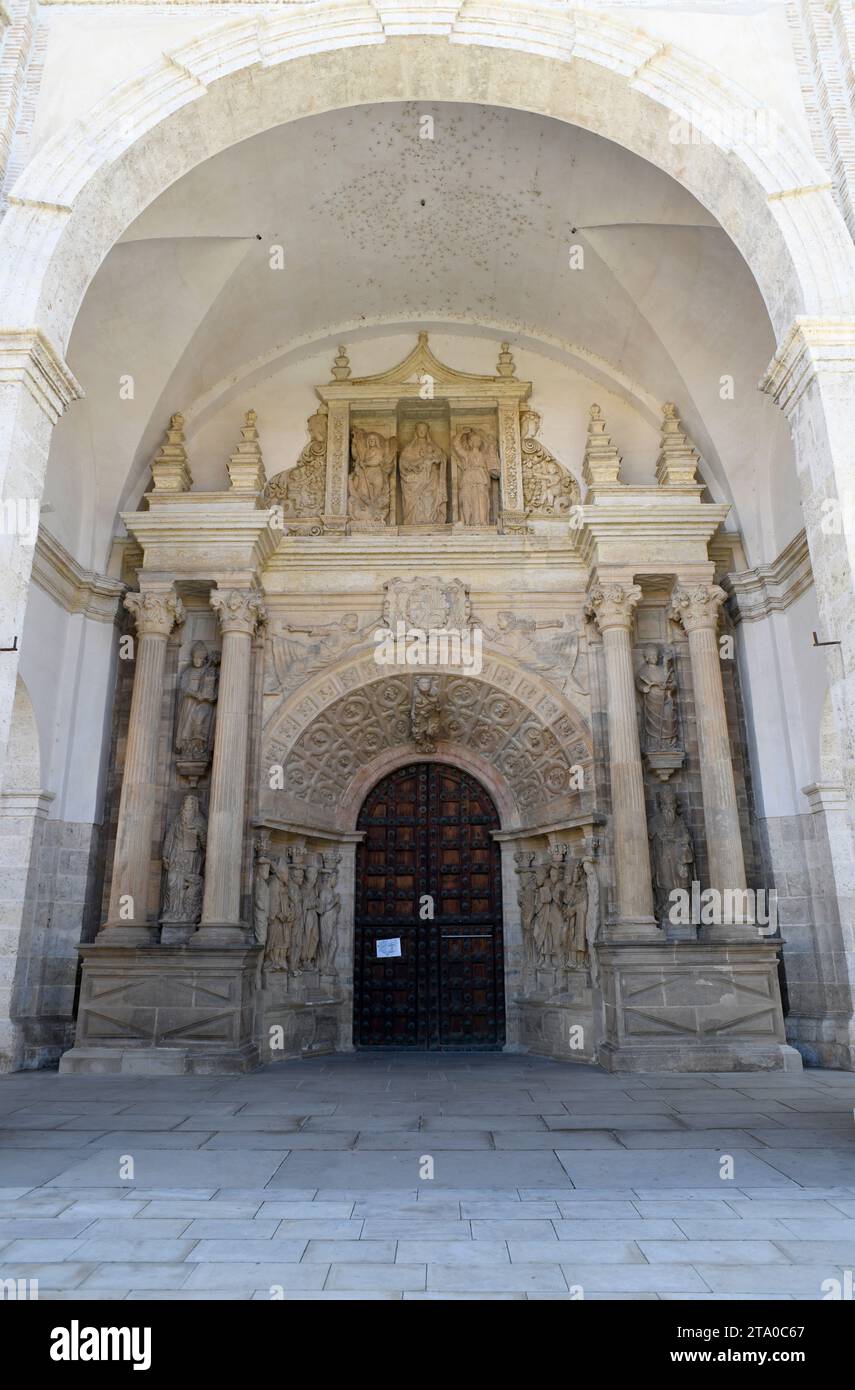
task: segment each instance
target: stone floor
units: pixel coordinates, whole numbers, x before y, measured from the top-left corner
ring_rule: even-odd
[[[855,1073],[829,1072],[614,1077],[590,1068],[510,1055],[349,1055],[278,1064],[241,1078],[64,1077],[45,1072],[0,1076],[0,1279],[37,1280],[41,1299],[190,1299],[741,1298],[820,1299],[855,1266]]]

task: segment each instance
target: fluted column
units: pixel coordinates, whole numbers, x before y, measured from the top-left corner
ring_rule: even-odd
[[[97,940],[102,944],[144,944],[156,938],[156,927],[148,921],[148,897],[153,827],[156,802],[157,749],[167,640],[174,625],[184,621],[184,610],[180,598],[171,590],[130,593],[124,599],[125,607],[135,615],[137,634],[134,680],[124,769],[119,808],[108,919]]]
[[[607,679],[609,762],[617,900],[616,925],[631,924],[642,928],[646,937],[656,930],[654,915],[643,779],[637,719],[635,685],[630,634],[634,610],[641,596],[640,586],[633,584],[608,583],[594,588],[590,595],[589,608],[602,635]]]
[[[698,736],[700,769],[709,870],[709,886],[719,891],[744,889],[746,885],[744,859],[736,796],[717,637],[719,610],[727,595],[718,585],[699,584],[687,589],[677,586],[672,597],[672,616],[681,622],[688,636]]]
[[[240,917],[241,880],[244,834],[247,756],[251,709],[250,690],[252,640],[258,623],[265,615],[260,595],[252,590],[213,590],[209,601],[218,615],[223,639],[211,782],[203,905],[200,927],[190,941],[190,945],[246,944],[246,928]]]

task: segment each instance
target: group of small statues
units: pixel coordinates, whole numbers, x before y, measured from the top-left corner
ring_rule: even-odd
[[[444,525],[448,518],[447,473],[449,458],[433,437],[428,421],[418,421],[410,440],[398,451],[397,436],[386,438],[378,432],[354,428],[351,435],[351,468],[349,480],[348,512],[354,521],[387,525],[394,519],[393,492],[396,459],[401,489],[402,521],[404,525]],[[491,500],[491,480],[499,477],[499,462],[496,441],[480,428],[468,426],[451,435],[451,455],[456,463],[458,520],[465,526],[485,527],[490,524]]]
[[[317,970],[322,974],[330,974],[335,966],[341,898],[336,890],[341,855],[339,851],[308,852],[300,846],[293,846],[274,858],[270,856],[268,840],[262,836],[256,847],[253,899],[254,932],[256,941],[263,947],[263,969],[298,976],[304,972]]]
[[[599,908],[599,885],[596,869],[592,858],[574,859],[564,845],[553,845],[548,851],[520,850],[514,854],[516,871],[519,877],[518,901],[520,909],[526,961],[531,968],[573,969],[586,966],[591,958],[591,949],[596,933]]]

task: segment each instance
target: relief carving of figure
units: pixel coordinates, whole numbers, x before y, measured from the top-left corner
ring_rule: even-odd
[[[443,524],[446,519],[446,456],[433,440],[429,424],[424,421],[418,421],[411,441],[401,450],[399,457],[399,470],[402,492],[403,520],[405,525],[430,524]]]
[[[211,755],[214,708],[217,698],[219,653],[209,653],[205,642],[198,641],[193,644],[190,662],[182,674],[179,687],[179,705],[176,723],[175,748],[180,758],[191,760],[206,761]]]
[[[436,744],[439,736],[441,716],[438,679],[434,677],[424,675],[416,678],[413,685],[411,708],[411,730],[413,741],[419,752],[432,753],[436,751]]]
[[[337,659],[353,646],[366,639],[368,633],[376,630],[376,622],[368,623],[364,630],[360,629],[359,614],[346,612],[340,620],[326,624],[302,626],[287,624],[268,632],[265,657],[265,694],[275,694],[295,687],[310,676]],[[303,641],[303,636],[313,640]]]
[[[254,937],[257,943],[264,946],[266,942],[270,910],[270,872],[273,864],[269,857],[269,836],[263,831],[256,839],[253,884],[253,919]]]
[[[652,872],[655,907],[657,919],[660,923],[667,919],[670,905],[669,896],[673,889],[690,890],[693,876],[694,854],[690,832],[683,819],[674,789],[666,785],[657,793],[658,812],[652,817],[648,832],[652,850]]]
[[[539,855],[532,850],[518,851],[515,856],[516,871],[520,879],[518,897],[526,962],[532,968],[575,969],[591,965],[592,971],[597,970],[593,947],[597,934],[599,918],[599,881],[594,861],[590,854],[580,860],[572,858],[563,845],[557,845]]]
[[[272,971],[287,971],[292,968],[297,924],[290,884],[290,868],[286,856],[280,856],[273,865],[270,877],[269,909],[263,967]]]
[[[565,886],[563,907],[564,933],[560,955],[560,964],[567,968],[584,965],[588,954],[587,945],[588,882],[583,863],[577,860],[571,869],[571,862],[565,863]]]
[[[568,512],[573,505],[579,502],[581,495],[579,485],[575,478],[562,467],[554,457],[536,437],[540,427],[541,416],[531,408],[521,411],[520,420],[524,504],[526,512],[559,515]]]
[[[326,406],[309,418],[307,422],[309,440],[301,452],[295,466],[277,474],[269,481],[266,492],[266,499],[269,503],[281,505],[284,517],[297,517],[316,516],[323,512],[325,499],[327,432]]]
[[[574,674],[580,651],[580,639],[572,618],[547,620],[540,622],[519,616],[507,609],[497,613],[495,629],[481,623],[484,636],[487,641],[517,659],[522,664],[554,681],[562,691],[570,685],[581,694],[585,694]],[[538,635],[545,629],[556,629],[554,635],[544,638]]]
[[[319,911],[319,930],[320,936],[319,967],[322,972],[329,974],[334,970],[338,944],[338,927],[341,904],[341,899],[336,889],[341,854],[338,850],[323,851],[320,874]]]
[[[320,903],[319,867],[310,863],[306,865],[302,896],[301,967],[309,970],[315,967],[320,940],[319,915]]]
[[[644,660],[636,675],[636,686],[642,699],[644,752],[655,752],[678,748],[678,738],[676,698],[677,689],[672,656],[654,644],[644,648]]]
[[[357,427],[352,430],[352,462],[349,483],[348,511],[353,519],[388,524],[390,520],[391,502],[391,482],[397,451],[397,440],[395,436],[386,439],[376,431],[366,431]]]
[[[491,478],[499,477],[499,459],[495,441],[478,428],[466,427],[453,436],[452,448],[457,464],[458,515],[461,522],[466,526],[485,527],[490,525],[490,508]]]
[[[530,851],[517,851],[514,856],[516,872],[519,876],[519,885],[517,898],[519,906],[523,941],[527,964],[536,965],[533,949],[533,926],[537,905],[537,894],[536,871],[534,867],[534,853]]]
[[[203,865],[207,836],[207,822],[200,809],[199,800],[195,794],[189,793],[184,797],[179,811],[168,828],[164,842],[162,857],[165,880],[163,911],[163,920],[170,922],[198,923],[201,916],[203,885]]]

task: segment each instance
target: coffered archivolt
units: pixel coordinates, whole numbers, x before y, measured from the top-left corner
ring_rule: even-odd
[[[281,703],[267,721],[263,732],[261,765],[262,809],[274,818],[321,824],[341,816],[341,808],[353,800],[354,788],[367,789],[370,769],[422,754],[414,741],[411,715],[414,681],[426,676],[432,680],[439,716],[435,756],[469,765],[477,774],[492,767],[504,790],[505,811],[522,824],[557,819],[583,809],[583,788],[591,786],[592,741],[589,723],[579,708],[539,677],[500,656],[485,652],[482,671],[477,675],[430,667],[379,669],[371,655],[357,657],[311,681]],[[282,768],[282,789],[268,790],[270,768]]]

